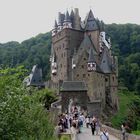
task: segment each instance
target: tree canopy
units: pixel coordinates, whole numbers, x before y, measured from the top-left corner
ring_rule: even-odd
[[[33,140],[37,139],[46,140],[54,140],[53,137],[53,129],[54,129],[52,124],[45,107],[46,106],[46,102],[50,105],[55,99],[51,91],[47,90],[48,89],[42,90],[30,89],[30,90],[23,87],[23,83],[22,82],[26,72],[27,72],[22,66],[15,68],[11,68],[1,69],[0,72],[0,139],[3,140],[28,139]]]

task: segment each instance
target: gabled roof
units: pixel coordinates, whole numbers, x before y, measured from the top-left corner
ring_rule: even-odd
[[[97,52],[94,45],[91,40],[89,36],[87,35],[86,35],[83,40],[79,48],[77,53],[74,57],[75,63],[76,61],[76,64],[80,61],[81,57],[85,51],[88,55],[89,54],[89,50],[92,48],[93,55],[97,55]]]
[[[61,91],[87,91],[87,89],[86,85],[84,81],[64,81],[60,90]]]
[[[96,55],[97,55],[97,52],[95,47],[93,43],[88,35],[85,35],[85,36],[81,44],[79,49],[82,50],[82,49],[86,49],[88,53],[89,51],[89,49],[92,48],[93,50],[93,54]]]
[[[27,86],[43,86],[44,85],[42,79],[42,69],[38,68],[37,64],[36,66],[35,64],[32,69],[32,71],[29,76],[30,77],[26,78],[26,82]]]
[[[111,60],[108,54],[106,53],[108,53],[106,47],[103,52],[103,54],[100,66],[101,70],[105,73],[112,73],[111,62]]]

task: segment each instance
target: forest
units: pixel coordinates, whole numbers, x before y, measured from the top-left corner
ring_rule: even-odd
[[[36,125],[44,126],[42,121],[48,123],[48,127],[52,128],[53,127],[44,117],[43,120],[38,120],[41,114],[45,115],[45,112],[40,108],[40,104],[44,103],[37,100],[37,92],[36,90],[33,99],[29,96],[28,98],[27,95],[28,91],[24,90],[21,85],[23,79],[17,77],[23,73],[22,69],[18,66],[24,66],[24,70],[27,70],[25,76],[29,73],[31,69],[34,64],[38,64],[42,68],[43,72],[43,76],[44,80],[49,79],[50,75],[50,70],[49,72],[50,64],[49,60],[51,48],[51,34],[49,31],[48,33],[40,34],[35,37],[33,37],[20,43],[14,41],[0,44],[0,100],[4,103],[0,105],[7,118],[1,117],[2,114],[0,112],[0,138],[3,134],[3,139],[11,139],[12,137],[23,138],[28,136],[27,128],[31,130],[30,138],[34,139],[33,137],[36,132],[35,130],[35,126],[31,126],[33,115],[34,113],[39,117],[35,119]],[[132,24],[105,24],[105,30],[107,33],[107,35],[111,37],[112,45],[112,52],[118,57],[119,73],[119,99],[120,105],[118,113],[111,118],[113,126],[119,128],[121,123],[125,120],[128,124],[131,132],[136,134],[140,134],[140,72],[140,25]],[[54,101],[56,97],[53,97],[53,93],[50,94],[50,91],[42,91],[41,98],[45,95],[46,99],[51,96]],[[13,129],[12,125],[17,128],[21,125],[23,126],[23,129],[18,129],[18,133],[16,134],[14,129]],[[44,130],[47,128],[42,127],[42,131],[35,137],[39,137],[42,132],[45,132],[43,136],[45,137],[45,133],[48,133]],[[14,96],[8,96],[4,95],[6,90],[7,92]],[[5,106],[5,102],[8,97],[8,105],[11,107]],[[17,100],[20,97],[23,102],[23,104]],[[7,73],[11,70],[13,74],[12,76]],[[37,113],[35,110],[34,104],[38,105],[37,106]],[[5,127],[12,122],[6,131]],[[50,134],[52,136],[52,131],[48,136],[48,140],[50,140]],[[16,112],[17,116],[12,113],[15,112],[15,108],[17,108]],[[25,122],[29,117],[29,121],[26,125]],[[12,110],[9,112],[4,110],[6,109]],[[28,117],[28,113],[31,109],[33,113],[29,113]],[[16,117],[21,117],[22,119],[18,120]],[[15,105],[12,109],[11,104]],[[22,110],[25,113],[20,114]],[[12,130],[10,135],[8,131]],[[14,125],[12,120],[16,120],[15,121]],[[13,103],[10,99],[14,99]],[[16,70],[19,75],[16,75]],[[3,78],[3,73],[6,73]],[[36,103],[32,100],[38,101]],[[25,96],[22,95],[26,92]],[[21,69],[18,71],[15,69]],[[15,96],[16,93],[18,96]],[[14,89],[13,84],[15,87]],[[18,89],[21,88],[21,90]],[[17,105],[15,103],[16,101]]]

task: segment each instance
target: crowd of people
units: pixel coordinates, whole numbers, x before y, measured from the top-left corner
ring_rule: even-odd
[[[59,115],[58,118],[57,133],[59,134],[63,133],[70,132],[72,137],[72,140],[77,140],[77,135],[78,133],[82,133],[83,126],[91,129],[92,136],[93,135],[100,135],[101,140],[109,140],[108,133],[106,130],[100,131],[101,125],[99,118],[94,116],[90,116],[86,114],[83,112],[79,111],[77,107],[73,107],[75,108],[70,112],[72,113],[64,113]],[[58,136],[59,138],[59,135]]]

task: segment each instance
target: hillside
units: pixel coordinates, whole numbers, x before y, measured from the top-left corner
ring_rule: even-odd
[[[40,34],[35,37],[29,39],[22,42],[21,44],[17,42],[14,42],[14,41],[3,44],[0,44],[0,65],[2,65],[4,67],[14,67],[22,64],[23,65],[28,69],[31,70],[31,69],[34,64],[38,64],[43,70],[43,78],[46,79],[48,75],[47,75],[49,72],[49,59],[51,44],[51,34],[49,33],[45,33],[47,34]]]
[[[112,44],[112,51],[118,56],[119,64],[119,82],[121,86],[123,86],[127,87],[130,91],[136,90],[134,91],[140,92],[140,25],[132,24],[111,24],[105,26],[105,29],[109,36],[111,36]],[[9,67],[14,67],[21,64],[25,65],[26,68],[31,69],[34,64],[39,64],[39,66],[43,68],[43,75],[45,79],[49,77],[49,69],[50,65],[49,62],[49,58],[51,47],[51,33],[46,33],[44,34],[40,34],[35,37],[29,39],[22,42],[21,44],[17,42],[9,42],[4,44],[0,44],[0,65],[6,66]]]
[[[140,25],[132,24],[107,24],[109,25],[105,25],[105,30],[111,38],[112,44],[112,51],[117,57],[118,55],[119,71],[119,88],[121,89],[121,93],[119,94],[120,100],[122,103],[120,105],[120,111],[116,116],[111,120],[115,123],[113,125],[118,127],[122,121],[126,120],[129,124],[132,130],[140,130],[140,120],[138,116],[140,116],[140,60]],[[51,33],[46,33],[44,34],[40,34],[35,37],[29,39],[22,42],[23,43],[13,42],[15,41],[2,44],[0,44],[0,66],[3,67],[15,67],[22,64],[23,65],[28,69],[31,70],[31,69],[34,64],[38,64],[43,70],[43,77],[44,79],[48,79],[50,75],[50,70],[49,72],[50,66],[49,59],[51,47]],[[126,114],[125,115],[120,112],[122,112],[126,112]],[[121,99],[125,99],[125,104],[123,104],[124,100]],[[132,97],[131,99],[127,97]],[[122,114],[122,116],[119,115]]]

